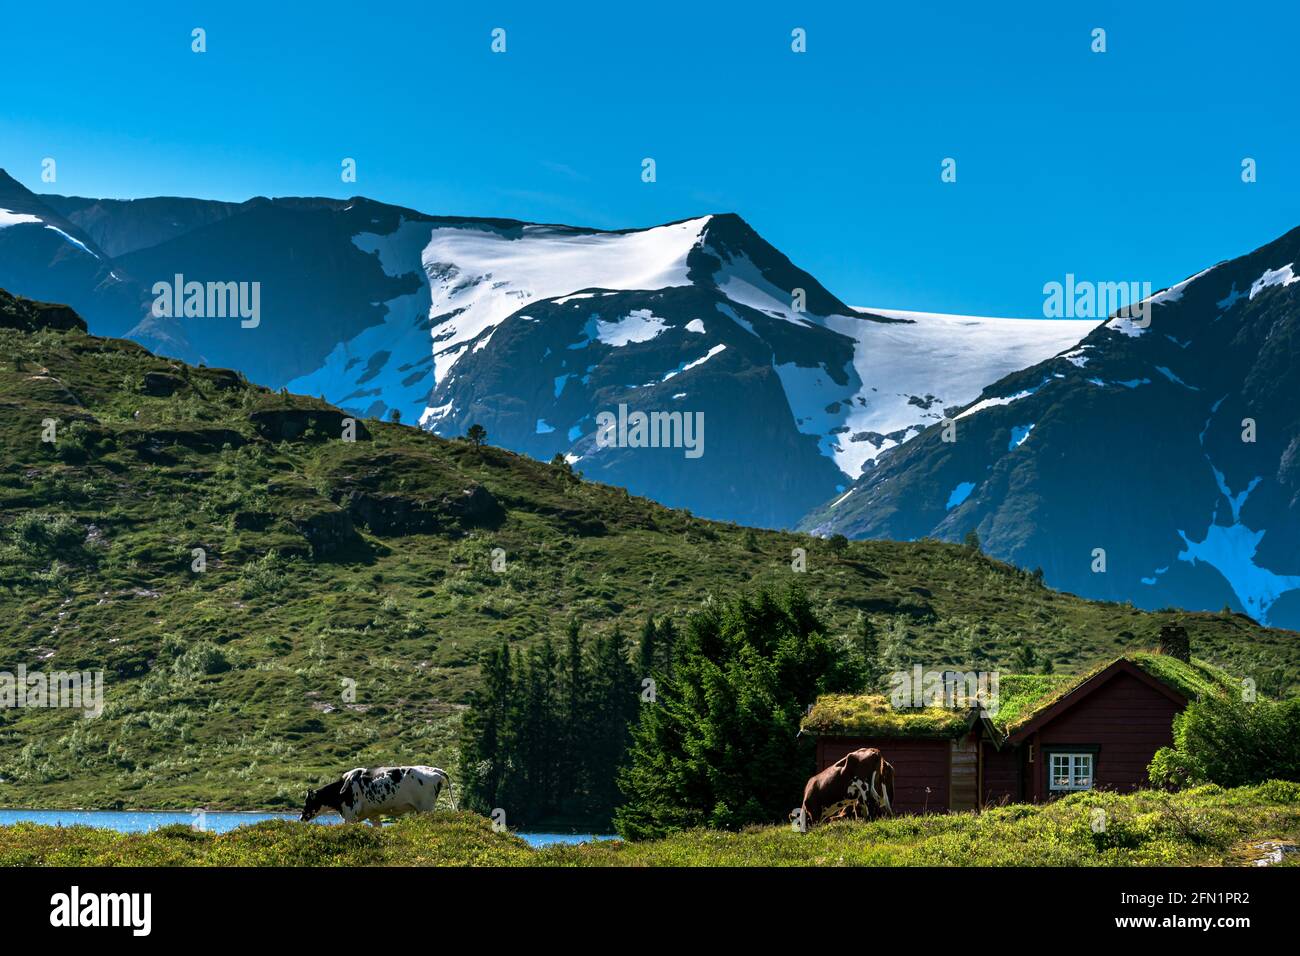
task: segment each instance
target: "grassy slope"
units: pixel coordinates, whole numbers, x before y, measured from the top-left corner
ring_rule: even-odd
[[[472,814],[447,812],[403,818],[379,831],[365,824],[326,826],[285,821],[261,823],[216,836],[175,825],[149,834],[126,835],[86,827],[60,828],[25,824],[0,828],[0,865],[465,865],[526,866],[989,865],[1054,866],[1243,865],[1264,855],[1252,845],[1267,841],[1300,841],[1300,784],[1276,782],[1228,791],[1212,785],[1173,795],[1150,791],[1126,796],[1104,793],[1076,794],[1047,805],[1012,805],[976,814],[931,815],[865,823],[843,822],[800,834],[787,827],[756,828],[740,833],[694,831],[640,844],[614,842],[533,850],[516,837],[493,833],[487,820]],[[1095,809],[1105,811],[1105,830],[1094,833]]]
[[[857,609],[866,610],[882,628],[893,614],[907,615],[907,655],[918,662],[958,664],[965,633],[973,632],[994,663],[1009,663],[1016,641],[1027,636],[1064,671],[1081,670],[1128,648],[1150,645],[1166,616],[1090,602],[1041,588],[1027,574],[946,543],[861,542],[836,555],[825,543],[790,533],[759,532],[752,551],[741,528],[699,520],[602,485],[568,482],[549,466],[495,448],[477,450],[403,426],[367,422],[373,440],[348,444],[326,434],[284,443],[260,439],[250,416],[266,411],[331,410],[321,402],[227,382],[216,370],[187,369],[126,342],[71,332],[5,330],[0,360],[0,670],[104,668],[108,708],[98,720],[56,710],[0,710],[0,805],[255,808],[295,807],[304,788],[357,764],[427,762],[455,769],[454,732],[483,645],[501,638],[527,642],[576,613],[590,631],[620,624],[633,636],[646,612],[681,615],[707,597],[759,583],[788,581],[791,547],[809,548],[808,572],[800,576],[835,631],[847,633]],[[506,508],[499,527],[463,525],[447,516],[437,533],[378,537],[363,530],[350,539],[336,499],[350,486],[436,503],[478,484]],[[1292,675],[1300,652],[1292,633],[1262,629],[1240,616],[1184,615],[1197,655],[1247,674],[1259,658]],[[183,386],[167,399],[143,393],[146,372],[175,374]],[[57,447],[38,441],[44,418],[61,422]],[[192,547],[208,552],[207,573],[190,571]],[[307,536],[340,545],[333,554],[314,553]],[[490,551],[506,551],[505,573],[490,570]],[[357,682],[355,702],[341,700],[344,679]]]

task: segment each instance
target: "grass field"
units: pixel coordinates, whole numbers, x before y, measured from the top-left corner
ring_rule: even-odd
[[[912,816],[873,822],[841,822],[800,834],[787,827],[754,828],[740,833],[692,831],[645,843],[614,842],[533,849],[516,837],[493,831],[487,819],[462,811],[401,818],[379,830],[364,824],[326,826],[285,821],[264,822],[215,836],[176,825],[146,834],[125,835],[86,827],[63,828],[25,824],[0,827],[0,865],[153,866],[934,866],[1070,866],[1251,865],[1265,854],[1260,843],[1300,843],[1300,784],[1274,781],[1255,787],[1226,790],[1211,785],[1176,794],[1146,791],[1130,795],[1080,793],[1047,805],[1010,805],[975,814]],[[1292,865],[1300,854],[1289,854],[1283,865]]]

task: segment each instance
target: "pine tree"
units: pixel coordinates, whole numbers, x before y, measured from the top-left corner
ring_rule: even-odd
[[[731,828],[786,819],[813,767],[811,740],[797,736],[803,713],[821,691],[847,689],[837,683],[843,672],[836,648],[801,590],[791,587],[780,600],[767,591],[708,606],[691,616],[677,646],[672,675],[661,683],[657,703],[641,707],[627,763],[618,780],[626,801],[615,814],[615,826],[628,839],[646,838],[693,826]]]
[[[648,615],[643,626],[637,653],[637,666],[640,673],[643,677],[648,677],[655,671],[658,663],[656,659],[657,649],[657,629],[653,615]]]
[[[897,613],[891,617],[882,643],[881,656],[882,671],[884,676],[902,670],[907,660],[910,637],[905,616]]]
[[[585,753],[586,716],[590,702],[588,675],[584,659],[580,622],[575,618],[568,623],[565,638],[565,653],[562,669],[560,713],[560,758],[559,762],[561,791],[556,795],[563,814],[579,815],[588,783]]]
[[[558,659],[549,635],[545,635],[527,655],[526,677],[521,683],[519,695],[522,701],[519,733],[516,739],[516,751],[519,768],[516,787],[511,792],[510,818],[523,822],[540,820],[553,815],[557,807],[561,785],[555,768],[559,749],[558,733],[561,723],[555,700],[555,688],[558,671]]]
[[[983,670],[989,659],[988,655],[984,648],[984,642],[975,625],[967,625],[960,633],[960,652],[962,660],[963,669],[978,671]]]
[[[677,637],[676,628],[671,618],[665,618],[657,623],[656,644],[656,657],[660,674],[669,678],[673,673],[675,648]]]
[[[621,630],[616,628],[596,640],[591,657],[590,685],[593,689],[593,706],[589,709],[590,719],[586,738],[589,779],[587,814],[607,826],[620,799],[617,778],[618,771],[624,760],[630,739],[630,727],[640,706],[638,678],[628,657],[628,643]]]
[[[1023,640],[1017,647],[1014,653],[1014,666],[1017,672],[1025,674],[1033,673],[1038,663],[1036,654],[1031,644]]]
[[[856,622],[856,649],[861,658],[863,687],[869,691],[878,690],[885,674],[880,648],[880,643],[873,624],[865,614],[859,611]]]
[[[508,754],[511,748],[510,705],[513,688],[510,651],[504,640],[499,647],[487,649],[481,660],[482,686],[471,695],[471,706],[464,719],[461,736],[461,776],[464,788],[463,804],[484,814],[499,805],[504,793],[509,764]]]

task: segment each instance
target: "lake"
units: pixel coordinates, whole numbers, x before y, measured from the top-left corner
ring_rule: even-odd
[[[204,811],[200,822],[198,813],[186,811],[103,811],[79,810],[0,809],[0,825],[28,822],[49,825],[86,825],[111,829],[126,833],[143,832],[171,824],[200,825],[202,829],[217,833],[229,832],[239,826],[275,819],[298,820],[298,814],[224,811]],[[615,839],[609,835],[518,832],[518,836],[534,847]],[[331,814],[317,817],[313,823],[336,824],[343,822],[339,816]]]

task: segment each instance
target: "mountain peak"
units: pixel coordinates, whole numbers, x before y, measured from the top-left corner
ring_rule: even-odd
[[[0,167],[0,204],[17,202],[24,203],[39,203],[38,197],[19,181],[12,176],[4,169]],[[4,206],[12,211],[17,211],[8,206]]]

